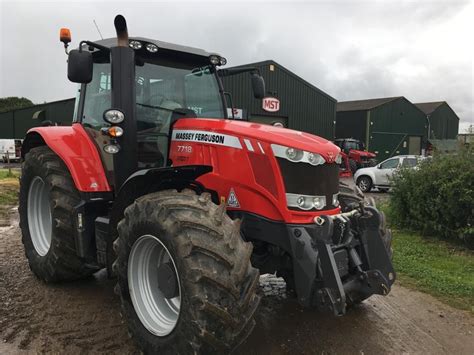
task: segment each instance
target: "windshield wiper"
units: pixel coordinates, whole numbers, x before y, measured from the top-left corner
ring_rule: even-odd
[[[159,109],[165,110],[173,113],[177,113],[181,115],[187,115],[189,112],[187,110],[178,108],[174,109],[172,109],[160,106],[149,105],[140,103],[136,103],[136,105],[137,105],[148,108]]]

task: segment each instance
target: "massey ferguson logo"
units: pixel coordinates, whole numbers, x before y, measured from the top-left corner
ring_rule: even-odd
[[[264,97],[262,101],[262,109],[268,112],[278,112],[280,108],[280,102],[277,98],[271,97]]]
[[[335,157],[334,158],[334,153],[330,152],[327,153],[328,158],[328,162],[333,162]]]

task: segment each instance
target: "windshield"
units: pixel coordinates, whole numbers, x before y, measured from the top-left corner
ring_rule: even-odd
[[[211,66],[197,67],[180,67],[145,63],[141,66],[136,66],[137,140],[138,144],[139,162],[146,166],[155,165],[157,161],[161,166],[166,165],[166,159],[168,147],[170,123],[173,115],[185,116],[191,113],[197,117],[218,118],[224,118],[223,104],[214,70]]]
[[[180,68],[148,63],[136,67],[136,99],[137,105],[146,108],[141,112],[145,114],[154,108],[156,109],[169,110],[180,108],[189,109],[195,112],[197,117],[220,118],[224,118],[223,104],[214,70],[211,66],[197,67],[180,67]]]
[[[364,150],[364,147],[362,143],[357,141],[346,141],[345,144],[346,149],[351,150]]]

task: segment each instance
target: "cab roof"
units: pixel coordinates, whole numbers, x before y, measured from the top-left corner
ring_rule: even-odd
[[[208,57],[211,55],[219,55],[215,53],[208,52],[202,49],[180,45],[161,41],[157,40],[140,37],[129,37],[129,41],[133,41],[133,40],[142,42],[155,44],[159,48],[179,52],[197,55],[199,56]],[[109,48],[117,46],[117,38],[113,37],[95,41],[93,43]]]

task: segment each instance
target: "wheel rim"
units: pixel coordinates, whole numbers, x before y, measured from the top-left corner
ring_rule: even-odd
[[[37,253],[41,256],[46,255],[50,248],[51,243],[52,223],[52,218],[50,204],[49,190],[42,178],[36,175],[31,182],[29,189],[28,195],[27,210],[29,231],[33,245]]]
[[[165,336],[171,333],[177,324],[180,312],[181,298],[181,288],[178,274],[175,262],[169,251],[166,247],[157,237],[150,235],[143,235],[135,241],[131,249],[128,264],[128,278],[129,290],[133,306],[141,322],[149,332],[158,336]],[[164,264],[171,265],[177,280],[177,296],[172,298],[166,298],[159,287],[158,274],[158,270]]]
[[[365,192],[366,191],[368,187],[368,183],[365,179],[361,179],[359,183],[359,188],[363,191]]]

